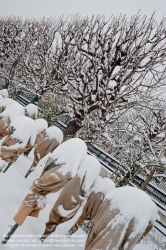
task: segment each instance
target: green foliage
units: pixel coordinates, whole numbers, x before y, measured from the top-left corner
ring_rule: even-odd
[[[21,84],[13,80],[11,80],[7,77],[9,76],[0,76],[0,88],[1,90],[5,88],[8,90],[9,96],[9,97],[13,99],[17,99],[17,98],[20,94],[22,90],[22,88]]]
[[[123,178],[119,181],[118,186],[121,187],[129,184],[129,183],[133,178],[137,173],[138,175],[138,173],[141,169],[139,165],[137,164],[133,164],[133,165]]]
[[[70,140],[70,139],[74,137],[71,135],[67,135],[67,136],[64,141]]]
[[[9,97],[15,100],[16,98],[17,100],[17,97],[21,94],[22,90],[22,88],[21,84],[18,83],[14,81],[10,81],[10,83],[8,87],[8,89]]]
[[[43,99],[42,101],[44,105],[43,109],[41,110],[43,111],[39,111],[38,116],[38,118],[42,118],[46,120],[48,122],[48,126],[50,126],[54,125],[57,119],[58,111],[55,104],[53,100],[48,97],[45,97],[44,101]]]
[[[141,171],[144,165],[144,158],[146,159],[144,156],[144,150],[142,150],[142,146],[141,142],[137,142],[133,140],[133,141],[128,142],[124,147],[119,148],[118,152],[116,154],[116,159],[121,163],[123,167],[121,167],[116,171],[113,173],[111,177],[112,179],[115,183],[117,187],[120,187],[128,185],[129,183],[134,177],[136,175]]]
[[[9,81],[8,77],[7,77],[0,75],[0,89],[3,89],[8,87]]]

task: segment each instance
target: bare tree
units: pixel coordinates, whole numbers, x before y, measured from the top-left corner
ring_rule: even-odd
[[[114,178],[115,178],[118,185],[125,185],[129,183],[133,178],[133,177],[139,173],[145,177],[146,177],[141,187],[141,189],[145,190],[148,184],[153,178],[157,177],[162,179],[166,177],[166,160],[165,156],[166,148],[165,121],[166,123],[165,104],[158,100],[157,99],[152,108],[152,106],[141,109],[142,108],[136,110],[132,109],[130,110],[129,114],[125,114],[121,119],[124,133],[117,141],[117,137],[115,134],[114,145],[118,144],[118,150],[113,152],[117,159],[121,161],[122,165],[124,166],[124,170],[125,174],[123,175],[119,172],[114,174]]]
[[[165,84],[165,66],[166,56],[165,51],[166,47],[165,18],[158,25],[153,16],[149,20],[145,17],[142,17],[137,14],[129,22],[125,16],[117,18],[112,16],[108,22],[102,17],[93,18],[91,19],[87,18],[81,19],[77,17],[64,26],[60,34],[61,39],[57,49],[54,53],[54,57],[61,62],[58,69],[55,73],[56,77],[52,83],[54,90],[69,97],[71,101],[73,112],[73,118],[68,125],[65,131],[65,136],[69,135],[73,135],[83,126],[92,131],[104,131],[104,128],[118,119],[122,114],[135,105],[144,100],[146,93],[152,89],[157,89]]]
[[[1,25],[0,30],[1,28],[0,41],[0,54],[1,68],[1,72],[5,73],[11,81],[17,74],[17,69],[18,65],[28,53],[30,48],[34,45],[37,39],[36,32],[37,34],[36,25],[35,26],[36,21],[34,20],[25,20],[25,21],[18,17],[14,17],[13,16],[9,17],[3,18],[0,19]]]
[[[23,21],[18,17],[8,17],[4,18],[1,18],[0,21],[1,25],[0,26],[1,31],[0,34],[0,55],[1,67],[1,71],[6,73],[9,75],[13,74],[12,73],[12,68],[15,67],[15,62],[18,58],[18,51],[22,50],[21,42],[24,35],[23,32]]]
[[[160,105],[156,103],[155,107],[148,112],[145,112],[143,116],[141,113],[140,117],[142,120],[144,124],[144,132],[142,129],[142,133],[144,138],[146,150],[146,164],[144,168],[146,177],[145,181],[142,184],[140,189],[145,190],[148,184],[152,179],[157,177],[162,178],[166,178],[166,157],[165,159],[166,151],[166,133],[165,135],[166,129],[166,119],[165,106]]]
[[[147,98],[147,93],[153,98],[150,94],[157,90],[159,94],[161,86],[165,86],[165,66],[166,56],[165,52],[166,46],[165,17],[158,25],[153,16],[149,19],[138,14],[128,21],[126,16],[115,17],[113,16],[107,21],[100,16],[90,18],[83,18],[77,15],[67,20],[62,17],[55,21],[51,19],[33,20],[20,21],[20,31],[21,40],[17,39],[19,42],[16,50],[12,50],[12,56],[10,60],[10,75],[13,76],[31,91],[42,95],[46,92],[50,91],[56,95],[65,96],[68,104],[64,108],[66,113],[70,113],[72,118],[69,123],[65,131],[65,137],[74,135],[78,133],[80,137],[86,139],[91,138],[96,141],[99,136],[107,134],[113,124],[126,112],[131,108],[142,105]],[[9,19],[11,35],[9,31],[8,41],[14,32],[18,33],[16,28],[12,26],[12,20]]]
[[[18,69],[18,71],[21,81],[26,88],[30,91],[38,94],[41,95],[48,91],[49,90],[49,86],[51,82],[50,74],[52,70],[51,58],[52,56],[52,50],[53,48],[55,35],[57,31],[60,24],[61,23],[57,20],[56,22],[53,18],[47,19],[43,18],[43,19],[36,21],[32,24],[33,29],[35,29],[36,34],[35,32],[36,39],[34,43],[30,47],[23,59],[20,63]]]

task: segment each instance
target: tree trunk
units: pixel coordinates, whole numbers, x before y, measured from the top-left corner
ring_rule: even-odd
[[[145,190],[148,184],[151,180],[152,179],[154,174],[157,169],[157,167],[155,167],[151,170],[150,174],[148,174],[145,180],[141,186],[140,188],[141,190]]]
[[[17,66],[19,60],[16,60],[13,64],[10,70],[9,75],[10,80],[14,80],[13,79],[15,75],[15,70]]]
[[[74,137],[74,136],[77,132],[83,125],[76,120],[71,120],[67,126],[64,132],[63,131],[64,135],[64,140],[65,140],[69,137]]]

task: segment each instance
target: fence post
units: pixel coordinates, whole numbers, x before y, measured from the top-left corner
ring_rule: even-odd
[[[3,173],[7,173],[6,172],[12,164],[14,162],[9,162],[7,166],[3,172]]]
[[[38,99],[38,95],[35,95],[30,99],[29,104],[33,103]]]

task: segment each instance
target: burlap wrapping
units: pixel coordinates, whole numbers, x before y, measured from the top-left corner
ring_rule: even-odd
[[[21,143],[20,145],[14,137],[13,139],[11,135],[10,135],[6,137],[1,146],[1,155],[2,159],[8,162],[15,162],[19,156],[21,154],[30,149],[32,146],[30,142],[30,140],[29,140],[24,148],[22,148],[20,147]],[[4,148],[10,146],[11,146],[13,145],[17,145],[16,149],[12,149]]]
[[[34,120],[36,119],[36,113],[29,114],[25,109],[25,116],[26,116]]]
[[[54,138],[50,139],[45,133],[40,140],[39,140],[35,146],[34,153],[34,160],[32,164],[27,173],[30,174],[34,169],[40,160],[42,158],[48,154],[48,153],[53,151],[59,144],[59,142]]]
[[[27,205],[23,202],[20,207],[17,213],[16,214],[13,218],[16,223],[20,226],[22,225],[28,215],[29,216],[35,217],[37,218],[39,214],[39,210],[38,208],[36,209],[35,207],[31,207]]]
[[[111,222],[117,215],[117,221],[119,216],[121,216],[120,210],[116,209],[112,209],[110,212],[110,200],[105,199],[101,205],[97,214],[94,219],[91,229],[90,229],[86,243],[85,250],[97,250],[95,249],[110,250],[114,249],[119,250],[129,250],[133,249],[134,245],[138,243],[141,239],[144,236],[152,229],[152,225],[150,222],[146,229],[141,235],[139,234],[135,235],[135,237],[130,237],[134,229],[134,227],[135,221],[133,217],[129,222],[125,221],[120,223],[119,222],[115,228]],[[126,246],[125,243],[129,243]]]
[[[31,216],[38,217],[39,212],[42,208],[37,206],[38,201],[37,203],[38,196],[36,195],[41,195],[46,196],[47,194],[56,192],[63,188],[71,177],[71,173],[67,173],[64,175],[57,171],[61,168],[61,165],[58,166],[53,168],[45,172],[44,169],[40,177],[35,181],[31,187],[32,192],[27,195],[24,200],[23,203],[17,213],[14,217],[15,222],[19,225],[22,225],[27,216]],[[55,161],[56,160],[50,157],[47,162],[45,166],[49,165]]]
[[[83,189],[82,188],[82,183],[79,177],[75,176],[64,188],[61,193],[50,212],[49,219],[49,220],[46,224],[44,235],[48,235],[55,231],[57,225],[58,225],[65,222],[74,217],[78,210],[81,206],[85,199],[85,193]]]
[[[43,137],[45,133],[45,129],[43,130],[38,133],[37,133],[35,141],[35,146],[39,141],[42,137]]]
[[[70,235],[76,232],[81,225],[83,224],[84,220],[93,220],[97,213],[101,204],[103,201],[105,197],[105,195],[101,192],[96,193],[93,191],[92,191],[85,204],[83,208],[82,212],[80,216],[75,223],[71,228],[69,231],[69,233]]]
[[[44,198],[47,194],[47,192],[42,191],[41,193],[36,192],[35,189],[34,190],[32,186],[31,194],[30,192],[24,199],[18,211],[14,217],[15,218],[13,218],[18,225],[21,226],[25,220],[27,216],[38,217],[39,213],[40,210],[44,208],[46,204],[43,203],[43,205],[41,208],[39,205],[41,199]]]
[[[9,117],[6,117],[6,122],[4,119],[0,119],[0,139],[8,135],[11,131],[11,129],[9,125],[10,125],[11,121]]]

